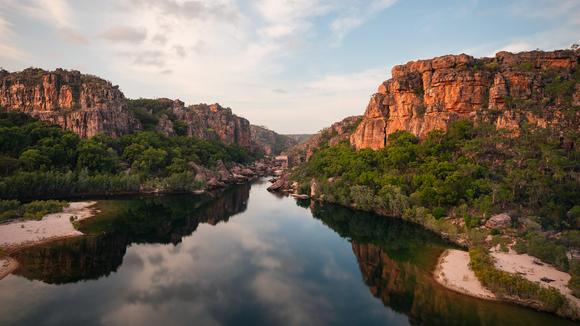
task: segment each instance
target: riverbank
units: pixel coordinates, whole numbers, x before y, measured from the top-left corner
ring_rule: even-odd
[[[490,300],[497,300],[496,296],[482,285],[471,268],[469,266],[470,260],[468,252],[454,249],[448,249],[440,256],[437,265],[433,274],[436,281],[440,284],[447,288],[460,293],[478,298]]]
[[[94,208],[96,201],[86,201],[82,202],[73,202],[64,208],[62,212],[45,215],[41,220],[19,221],[12,222],[0,225],[0,247],[3,251],[10,252],[22,247],[34,245],[43,242],[82,235],[83,233],[77,230],[74,225],[75,222],[94,216],[97,212]]]
[[[525,254],[518,254],[510,249],[509,252],[501,252],[492,250],[491,255],[495,261],[495,267],[506,272],[519,275],[530,281],[547,288],[551,287],[557,290],[566,297],[572,308],[576,310],[576,315],[580,315],[580,299],[576,297],[572,294],[572,290],[568,287],[568,283],[571,277],[570,273],[562,272],[551,265],[540,261],[535,257]]]
[[[580,317],[579,299],[573,296],[567,285],[571,275],[559,271],[551,266],[548,272],[536,278],[523,278],[529,284],[521,286],[541,287],[553,289],[562,297],[562,307],[556,309],[551,304],[526,297],[529,293],[525,294],[521,297],[517,295],[505,295],[505,290],[509,291],[511,281],[493,280],[501,284],[500,289],[487,287],[470,266],[471,260],[468,252],[457,250],[448,250],[440,258],[433,274],[434,279],[443,286],[455,292],[482,299],[510,302],[534,308],[534,309],[552,312],[564,317],[576,320]],[[454,217],[436,218],[427,214],[419,208],[399,215],[387,214],[371,205],[364,211],[369,211],[379,215],[391,218],[399,218],[420,225],[447,240],[467,249],[481,246],[485,248],[491,248],[496,241],[501,244],[515,244],[515,230],[512,226],[511,217],[506,214],[499,214],[492,216],[485,222],[478,226],[467,227],[466,222],[463,218]],[[271,180],[272,184],[267,190],[293,196],[307,196],[315,201],[336,204],[357,210],[361,208],[355,204],[348,205],[331,200],[335,197],[324,194],[315,180],[311,181],[309,189],[303,189],[286,174]],[[519,272],[512,270],[503,270],[499,265],[495,268],[506,273],[506,277],[510,278],[522,276]],[[558,286],[547,284],[559,277]],[[530,255],[530,262],[535,261]],[[544,296],[536,293],[532,295]]]

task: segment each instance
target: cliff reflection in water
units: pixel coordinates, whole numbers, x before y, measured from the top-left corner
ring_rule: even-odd
[[[544,319],[548,323],[554,318],[546,314],[531,314],[524,308],[481,300],[465,296],[446,289],[436,283],[431,274],[439,256],[445,249],[452,246],[433,233],[420,227],[398,219],[381,217],[374,215],[357,212],[339,207],[311,204],[313,215],[344,238],[350,239],[353,252],[357,260],[364,282],[374,297],[380,299],[386,307],[407,315],[411,324],[448,325],[459,325],[505,324],[507,320],[513,325],[532,325],[541,324]]]
[[[104,226],[97,218],[80,227],[82,231],[92,235],[71,239],[62,240],[26,249],[17,253],[14,257],[21,263],[15,274],[34,280],[38,280],[52,284],[62,284],[94,279],[110,275],[122,265],[126,250],[131,244],[150,243],[172,244],[176,245],[181,242],[183,237],[188,236],[195,232],[200,223],[215,225],[220,222],[226,222],[234,215],[246,210],[249,196],[250,184],[232,187],[215,199],[209,196],[174,196],[144,197],[112,201],[114,217]]]

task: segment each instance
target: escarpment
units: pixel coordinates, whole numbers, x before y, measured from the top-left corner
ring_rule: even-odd
[[[187,128],[187,135],[203,139],[214,139],[219,140],[227,144],[235,144],[247,149],[251,149],[251,139],[250,124],[248,120],[233,114],[231,108],[225,108],[216,103],[211,105],[203,104],[192,105],[187,107],[184,106],[177,101],[178,105],[173,106],[172,111],[177,119],[184,122]]]
[[[0,106],[10,111],[23,112],[44,121],[58,125],[83,137],[90,137],[100,133],[112,136],[118,136],[140,129],[140,125],[128,109],[123,93],[109,82],[94,76],[81,74],[77,71],[68,71],[60,69],[50,72],[39,69],[30,68],[21,72],[11,73],[4,70],[0,70]]]
[[[250,125],[248,120],[234,114],[230,108],[225,108],[218,104],[199,104],[187,106],[179,99],[173,100],[165,98],[157,99],[143,99],[129,100],[129,108],[142,123],[145,130],[154,130],[169,136],[179,135],[208,140],[216,140],[230,145],[234,144],[249,150],[252,148]]]
[[[284,135],[279,134],[262,126],[250,125],[251,134],[251,138],[252,144],[254,151],[262,153],[266,155],[278,155],[283,151],[289,148],[298,144],[297,140],[291,137]]]
[[[201,104],[186,106],[180,100],[158,99],[152,100],[146,99],[128,100],[118,87],[105,80],[98,77],[60,69],[49,71],[34,68],[30,68],[19,72],[12,73],[0,69],[0,106],[9,111],[23,112],[41,120],[58,125],[64,129],[72,131],[82,137],[90,137],[100,134],[116,137],[141,130],[155,130],[168,135],[184,135],[209,140],[216,140],[228,144],[235,144],[250,150],[251,143],[250,123],[246,119],[236,116],[230,108],[225,108],[217,104]]]
[[[350,142],[358,149],[365,148],[379,149],[385,146],[389,135],[397,131],[408,131],[420,137],[426,136],[430,131],[438,129],[445,130],[452,121],[460,119],[489,122],[500,128],[505,128],[515,131],[526,123],[542,127],[555,127],[560,130],[568,127],[577,128],[579,120],[578,110],[572,108],[580,106],[580,74],[578,70],[579,50],[560,50],[551,52],[536,51],[519,53],[498,52],[494,58],[477,59],[467,55],[448,55],[428,60],[418,60],[392,68],[392,78],[382,83],[370,100],[362,121],[350,138]]]

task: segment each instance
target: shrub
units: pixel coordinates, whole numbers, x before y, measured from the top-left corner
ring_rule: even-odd
[[[446,210],[442,207],[435,207],[432,211],[433,216],[437,219],[440,219],[446,215]]]
[[[301,194],[305,194],[310,195],[310,184],[307,182],[303,182],[302,184],[301,182],[298,188],[298,193]]]
[[[26,219],[33,219],[37,220],[41,219],[44,215],[54,213],[61,212],[67,203],[63,201],[51,200],[47,200],[45,201],[35,201],[25,204],[21,206],[22,217]]]

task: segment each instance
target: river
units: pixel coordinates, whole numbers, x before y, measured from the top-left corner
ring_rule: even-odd
[[[229,325],[402,325],[417,324],[440,325],[565,325],[573,323],[548,314],[510,304],[489,302],[464,296],[443,288],[432,280],[431,274],[440,253],[452,245],[420,227],[397,219],[387,218],[334,206],[314,204],[266,192],[267,183],[262,180],[252,184],[235,186],[216,198],[205,196],[146,196],[102,200],[99,204],[102,214],[81,224],[80,228],[87,236],[59,241],[23,250],[14,255],[21,265],[16,272],[0,281],[0,325]]]

